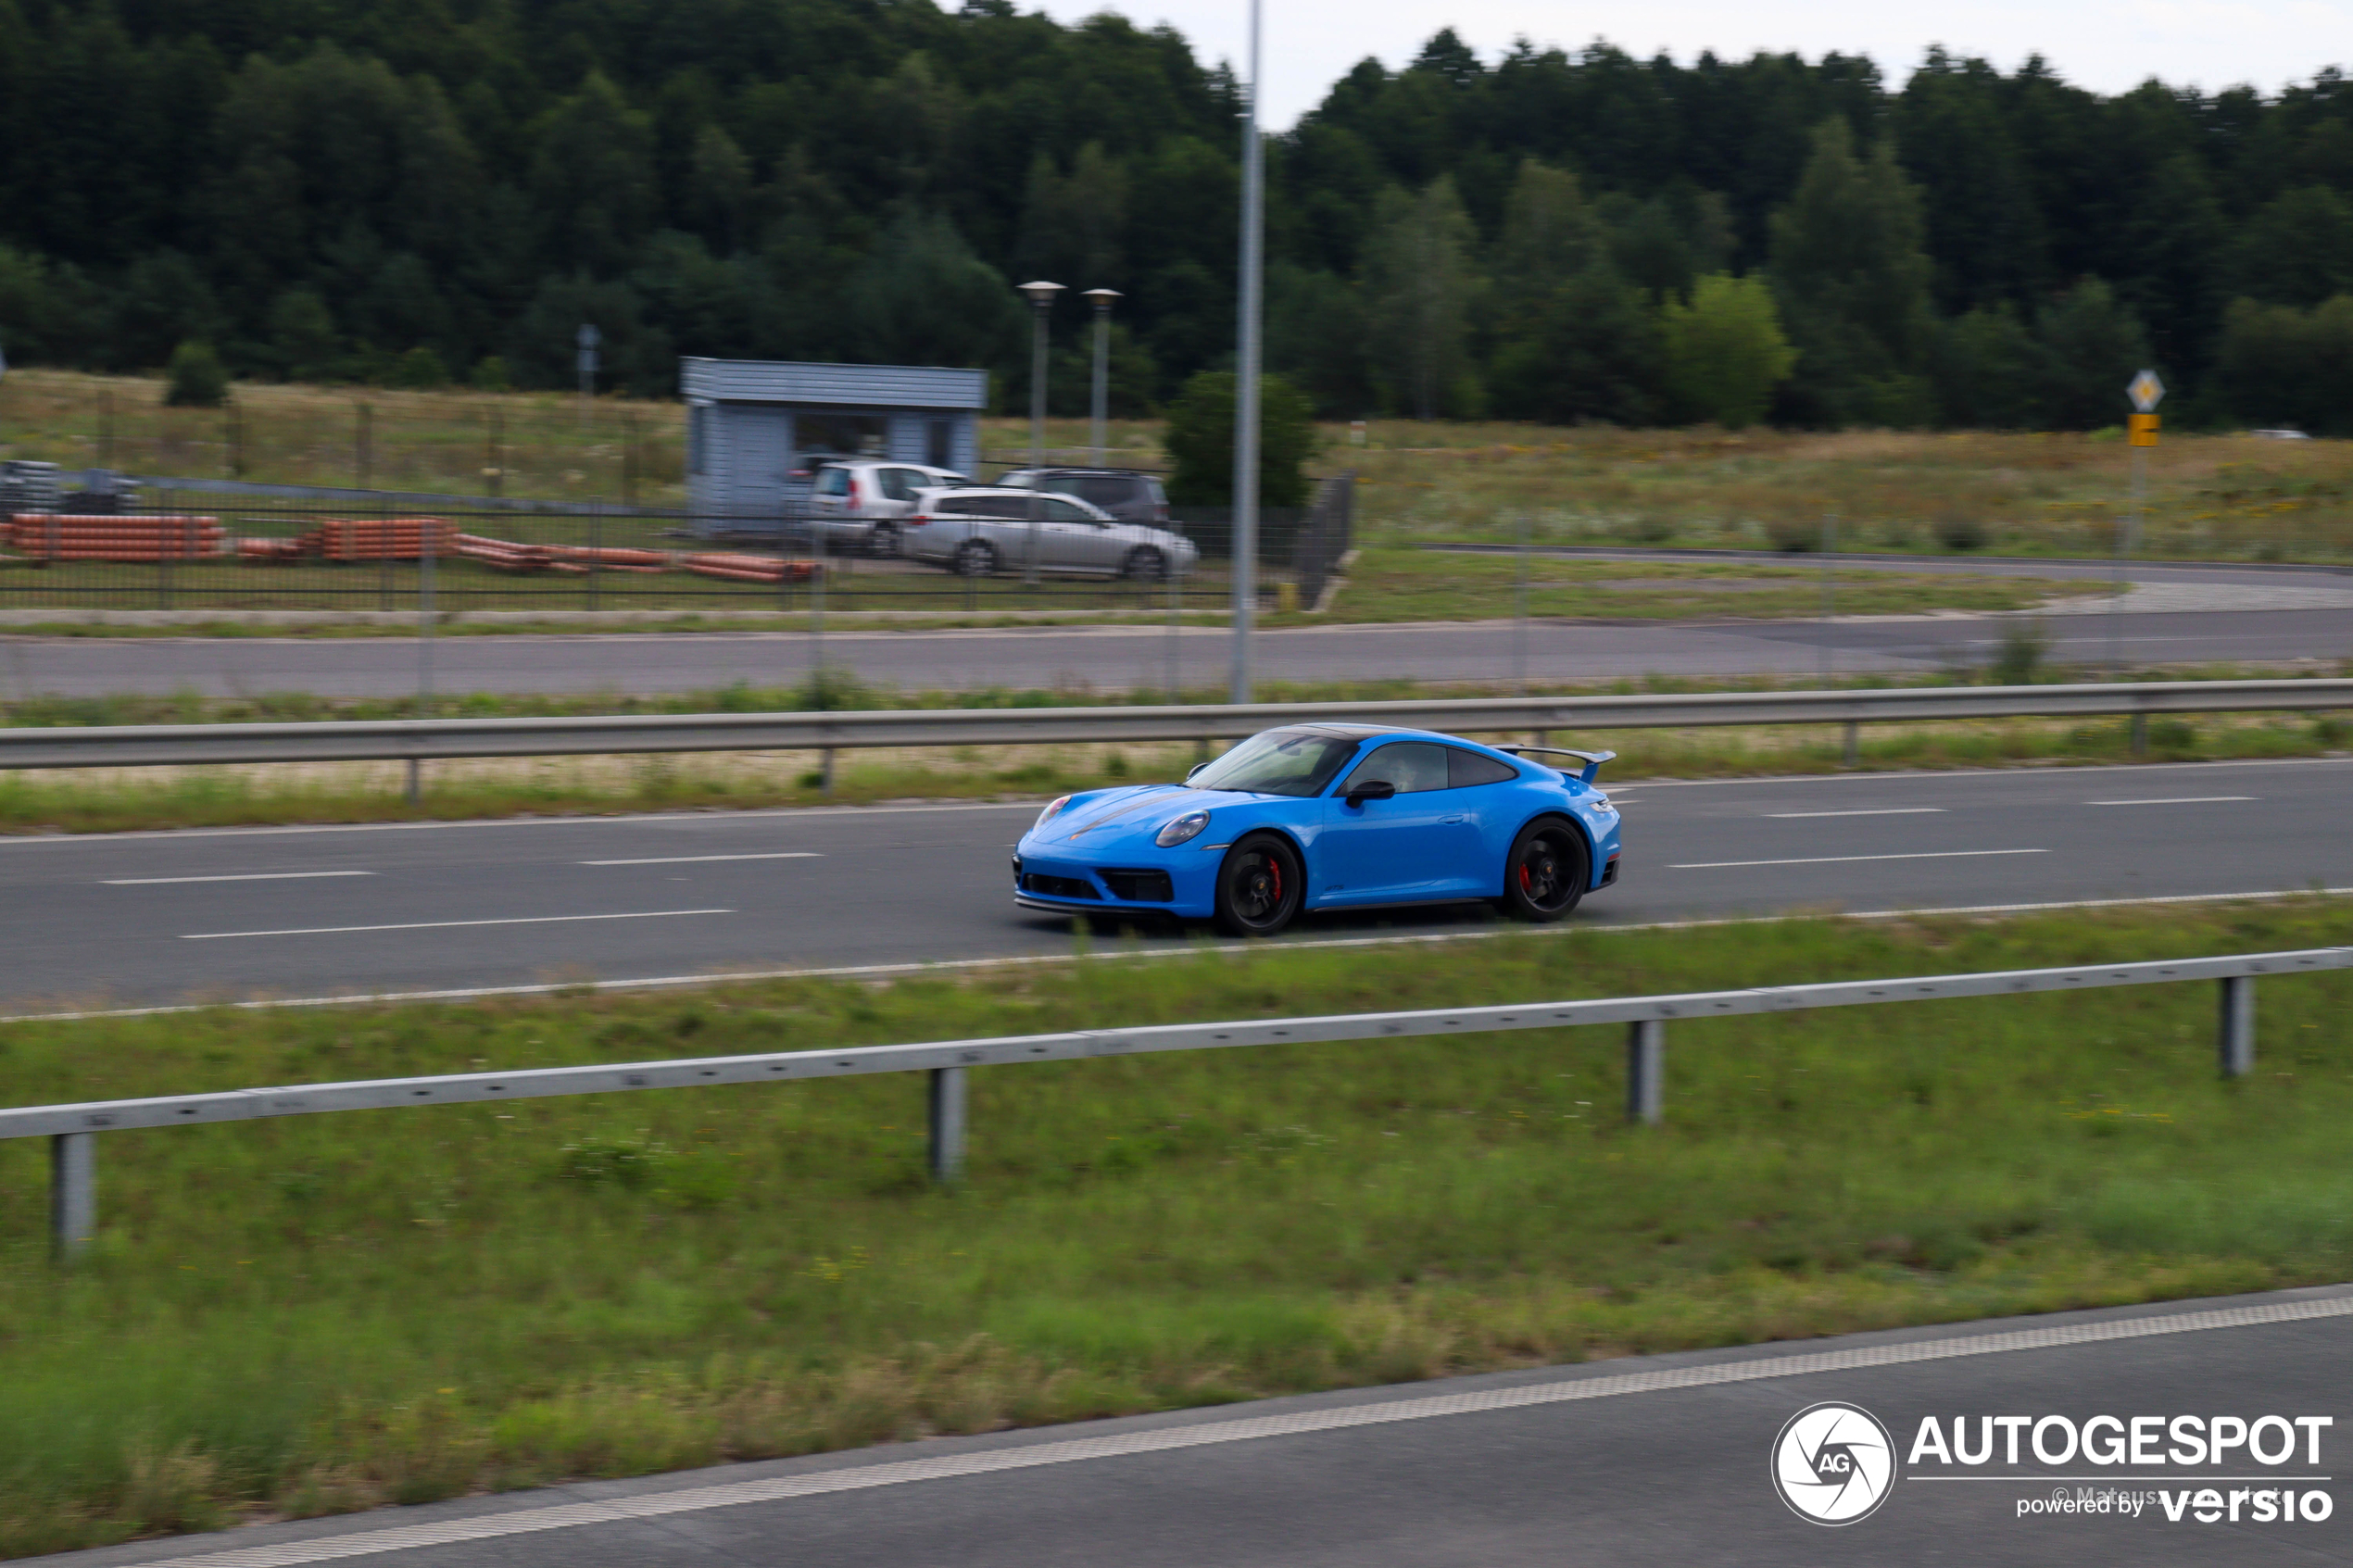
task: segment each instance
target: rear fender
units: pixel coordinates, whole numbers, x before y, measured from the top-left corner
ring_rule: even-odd
[[[1583,845],[1588,858],[1587,870],[1587,890],[1591,892],[1592,880],[1599,871],[1599,848],[1589,827],[1573,815],[1556,810],[1545,810],[1531,814],[1513,834],[1513,842],[1516,842],[1519,834],[1541,822],[1558,822],[1568,826],[1576,832]],[[1500,866],[1497,870],[1498,880],[1495,896],[1501,896],[1503,870]]]

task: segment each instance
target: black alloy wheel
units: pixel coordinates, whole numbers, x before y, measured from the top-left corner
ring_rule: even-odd
[[[870,553],[876,558],[892,558],[899,557],[901,552],[900,531],[895,523],[886,521],[876,523],[870,533],[869,541]]]
[[[1245,837],[1229,850],[1219,870],[1214,901],[1216,923],[1228,935],[1248,937],[1274,935],[1287,926],[1295,916],[1303,898],[1303,870],[1297,853],[1287,840],[1268,833]]]
[[[1581,834],[1567,822],[1554,818],[1540,820],[1526,826],[1516,838],[1506,859],[1504,894],[1499,902],[1504,912],[1520,920],[1541,923],[1557,921],[1572,911],[1583,896],[1590,879],[1590,860]]]
[[[997,571],[997,555],[992,546],[982,540],[969,540],[960,546],[953,557],[957,574],[968,577],[990,576]]]
[[[1133,580],[1157,583],[1164,578],[1167,569],[1165,558],[1158,548],[1147,546],[1137,547],[1129,552],[1123,566],[1123,575]]]

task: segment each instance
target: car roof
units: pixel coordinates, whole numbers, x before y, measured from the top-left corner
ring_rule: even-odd
[[[1359,723],[1311,721],[1274,727],[1287,733],[1302,733],[1363,741],[1372,739],[1425,741],[1491,752],[1507,757],[1511,755],[1458,735],[1424,729]]]

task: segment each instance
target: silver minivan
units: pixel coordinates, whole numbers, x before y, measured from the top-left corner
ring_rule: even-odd
[[[904,554],[910,558],[945,567],[963,575],[979,576],[1024,569],[1034,548],[1040,571],[1128,577],[1150,582],[1189,573],[1198,558],[1195,546],[1176,533],[1146,525],[1122,522],[1076,496],[1002,487],[942,488],[923,490],[911,514],[901,521]]]

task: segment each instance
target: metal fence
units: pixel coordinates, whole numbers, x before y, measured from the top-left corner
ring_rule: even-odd
[[[1665,1110],[1665,1028],[1669,1022],[1886,1003],[2061,992],[2209,980],[2219,983],[2218,1058],[2224,1077],[2249,1073],[2255,1060],[2255,977],[2353,968],[2353,947],[2143,962],[1828,983],[1659,996],[1076,1031],[1042,1035],[312,1085],[0,1110],[0,1138],[47,1136],[52,1140],[52,1234],[60,1255],[86,1247],[96,1227],[95,1139],[97,1134],[352,1110],[423,1107],[650,1089],[805,1081],[879,1073],[923,1072],[928,1075],[929,1165],[936,1180],[952,1185],[962,1174],[966,1147],[966,1072],[975,1067],[1131,1056],[1160,1052],[1417,1037],[1613,1024],[1627,1026],[1626,1105],[1629,1122],[1656,1125]]]
[[[178,725],[0,728],[0,769],[338,760],[431,760],[435,759],[744,750],[800,750],[1229,739],[1284,723],[1317,721],[1415,727],[1474,734],[1791,724],[1844,724],[1994,718],[2353,709],[2353,678],[2052,685],[1401,700],[1379,702],[818,711]]]
[[[623,610],[694,612],[891,610],[976,614],[1024,609],[1088,609],[1145,613],[1227,608],[1226,521],[1173,530],[1195,534],[1209,559],[1172,582],[1057,574],[1026,584],[1016,569],[969,578],[932,565],[878,555],[799,509],[727,518],[602,504],[523,509],[417,496],[296,497],[142,489],[122,501],[122,516],[12,510],[0,515],[0,610],[355,610],[408,615],[509,610],[563,613]],[[1296,526],[1261,549],[1274,578],[1288,577]]]

